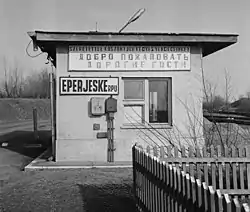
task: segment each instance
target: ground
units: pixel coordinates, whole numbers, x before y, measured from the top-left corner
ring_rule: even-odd
[[[135,211],[132,188],[132,169],[127,168],[119,169],[95,169],[44,171],[22,171],[25,165],[29,164],[32,160],[42,153],[50,144],[50,139],[49,100],[17,100],[9,99],[7,100],[0,100],[0,194],[0,212],[5,211],[31,212],[36,211],[40,212],[61,211],[81,211],[85,212],[106,211],[110,212]],[[37,107],[38,113],[39,139],[35,141],[32,131],[32,108]],[[26,144],[36,144],[41,144],[41,147],[28,148]],[[7,147],[1,147],[1,143],[8,143]],[[237,127],[236,134],[242,130]],[[205,123],[205,125],[211,127],[209,123]],[[249,126],[245,129],[249,132]],[[248,136],[245,140],[249,141]]]
[[[93,169],[71,170],[58,170],[54,171],[48,170],[26,171],[22,171],[24,166],[26,165],[45,150],[47,143],[45,142],[48,137],[47,131],[43,131],[39,133],[41,141],[34,142],[32,131],[26,131],[14,132],[8,139],[9,146],[0,148],[0,188],[1,186],[0,205],[1,211],[18,211],[31,212],[36,211],[40,212],[47,211],[110,211],[135,211],[135,207],[133,199],[132,186],[132,169],[127,168],[117,169]],[[24,148],[27,143],[40,143],[45,147],[39,148]]]
[[[39,212],[66,211],[81,211],[85,212],[106,211],[110,212],[121,211],[135,211],[135,205],[133,200],[132,183],[132,169],[127,168],[119,169],[93,169],[71,170],[58,170],[54,171],[48,170],[27,171],[23,171],[24,166],[28,164],[45,150],[49,146],[50,134],[50,123],[47,108],[43,109],[43,104],[50,104],[44,100],[39,101],[31,100],[0,100],[0,109],[5,110],[0,112],[0,144],[5,143],[9,145],[5,147],[0,147],[0,212],[5,211],[31,212],[35,211]],[[32,129],[32,106],[37,107],[39,112],[39,140],[35,141]],[[28,148],[27,144],[41,144],[41,147]],[[18,114],[19,110],[24,112]],[[7,116],[8,111],[12,111]]]
[[[22,211],[26,212],[31,211],[82,211],[86,212],[103,211],[111,212],[128,211],[135,211],[135,207],[132,195],[132,178],[130,169],[108,169],[104,170],[98,169],[88,169],[83,170],[37,171],[19,174],[19,179],[11,180],[8,184],[4,184],[2,190],[2,203],[3,211]]]

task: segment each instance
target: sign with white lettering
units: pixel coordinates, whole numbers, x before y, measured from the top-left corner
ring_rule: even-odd
[[[145,70],[147,71],[154,70],[158,71],[185,70],[190,70],[190,47],[184,46],[69,46],[69,71],[141,71]]]
[[[98,78],[90,77],[60,77],[60,95],[118,95],[119,93],[119,81],[118,77],[101,78],[97,77]]]

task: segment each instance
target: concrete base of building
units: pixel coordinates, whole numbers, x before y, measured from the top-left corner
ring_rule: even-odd
[[[102,161],[107,161],[108,155],[107,157],[108,151],[108,143],[107,139],[58,139],[56,142],[56,162],[73,161],[91,161],[95,162]],[[117,138],[114,142],[114,161],[118,162],[128,161],[132,161],[132,149],[133,143],[129,140],[121,139]]]
[[[35,159],[23,169],[26,171],[33,170],[38,170],[59,169],[79,169],[100,168],[132,168],[132,162],[130,161],[120,161],[109,163],[110,162],[100,161],[94,161],[96,162],[88,161],[56,161],[58,162],[50,161],[47,159],[51,157],[51,149],[47,149],[47,150]]]

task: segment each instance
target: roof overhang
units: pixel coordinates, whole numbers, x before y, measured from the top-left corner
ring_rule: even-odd
[[[27,33],[32,39],[35,44],[44,52],[47,52],[50,57],[55,61],[56,59],[56,46],[60,45],[77,44],[109,44],[118,45],[116,44],[125,45],[164,45],[188,45],[192,46],[197,45],[201,46],[203,51],[203,57],[211,54],[227,47],[237,42],[238,34],[219,34],[197,33],[133,33],[125,33],[103,32],[59,32],[37,31],[29,32]]]

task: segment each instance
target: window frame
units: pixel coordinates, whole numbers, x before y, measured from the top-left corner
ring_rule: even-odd
[[[123,85],[123,108],[126,106],[142,106],[142,112],[143,116],[142,119],[142,123],[127,123],[121,122],[123,123],[121,128],[153,128],[151,127],[158,128],[167,128],[172,127],[172,77],[122,77]],[[150,107],[149,102],[150,97],[149,86],[149,82],[150,80],[154,81],[161,80],[167,81],[167,85],[168,87],[167,91],[168,97],[168,106],[167,104],[168,110],[168,122],[164,123],[149,123],[149,111]],[[140,100],[129,99],[125,99],[125,90],[124,81],[127,80],[143,80],[144,82],[144,99]],[[125,117],[125,114],[122,116]]]

